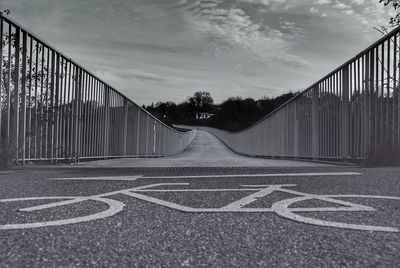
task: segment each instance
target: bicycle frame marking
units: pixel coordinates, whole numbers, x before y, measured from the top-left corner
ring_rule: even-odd
[[[364,225],[346,223],[322,220],[308,217],[296,214],[296,212],[364,212],[376,211],[371,207],[342,200],[335,198],[359,198],[400,200],[400,197],[386,196],[360,195],[326,195],[310,194],[285,188],[286,187],[293,187],[297,184],[257,185],[240,185],[241,188],[229,189],[156,189],[154,187],[171,186],[189,186],[189,183],[158,183],[89,196],[67,197],[39,197],[6,199],[0,200],[0,203],[37,200],[63,200],[55,202],[25,208],[18,210],[22,212],[29,212],[48,209],[78,203],[85,201],[94,201],[106,203],[109,209],[94,214],[61,220],[47,221],[33,223],[11,224],[0,225],[0,230],[25,229],[50,226],[57,226],[91,221],[106,218],[115,215],[123,210],[125,204],[119,201],[109,198],[110,196],[121,194],[168,208],[188,213],[274,213],[284,218],[294,221],[313,225],[365,231],[396,232],[400,232],[398,228],[382,226]],[[240,199],[219,208],[195,208],[175,203],[146,195],[145,192],[255,192]],[[282,192],[297,195],[297,197],[284,199],[276,202],[269,208],[246,208],[246,206],[274,192]],[[291,208],[288,207],[296,203],[315,199],[335,204],[341,206],[329,207]]]

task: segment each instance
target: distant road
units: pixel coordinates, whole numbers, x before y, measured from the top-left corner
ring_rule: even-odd
[[[233,152],[224,145],[218,138],[207,132],[198,130],[197,135],[192,144],[181,154],[169,157],[157,158],[128,158],[122,159],[104,160],[79,163],[80,166],[122,167],[308,167],[329,166],[327,165],[307,162],[286,160],[273,160],[257,158],[253,158],[239,155]]]

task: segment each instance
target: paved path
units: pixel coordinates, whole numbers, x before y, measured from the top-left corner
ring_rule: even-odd
[[[178,156],[156,159],[125,159],[90,162],[78,165],[40,166],[27,166],[0,172],[0,267],[234,267],[397,267],[400,262],[400,168],[364,168],[316,164],[304,162],[247,158],[233,153],[211,134],[200,131],[198,136],[188,150]]]
[[[80,163],[79,166],[123,167],[305,167],[328,166],[328,165],[301,161],[279,160],[274,160],[241,156],[233,152],[224,145],[218,138],[207,132],[198,130],[197,135],[192,144],[182,153],[171,157],[155,158],[128,158],[122,159],[104,160]]]
[[[400,212],[399,208],[400,168],[367,169],[351,167],[275,167],[243,169],[239,168],[127,168],[54,166],[50,167],[27,167],[0,173],[0,267],[280,267],[397,267],[400,262]]]

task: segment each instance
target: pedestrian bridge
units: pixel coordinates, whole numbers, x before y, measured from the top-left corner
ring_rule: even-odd
[[[201,128],[209,132],[192,130],[185,132],[177,130],[161,122],[121,93],[74,61],[8,18],[0,15],[2,42],[0,60],[1,100],[0,135],[7,152],[20,162],[40,160],[80,162],[84,160],[100,160],[118,158],[142,158],[134,160],[109,160],[82,165],[101,165],[106,162],[124,166],[136,165],[143,166],[208,166],[232,166],[287,165],[288,161],[267,161],[263,159],[250,159],[242,155],[291,159],[341,161],[355,161],[366,158],[375,152],[400,146],[400,133],[399,54],[398,50],[400,28],[396,29],[312,85],[285,104],[250,127],[237,133],[231,133],[217,129]],[[307,165],[303,162],[290,162],[291,165]]]
[[[103,160],[78,163],[79,166],[92,167],[178,167],[264,167],[305,167],[328,166],[326,165],[308,162],[284,160],[280,160],[253,158],[240,155],[227,148],[220,140],[213,135],[203,130],[198,130],[196,135],[191,144],[187,147],[185,151],[179,154],[173,156],[160,158],[130,158]]]

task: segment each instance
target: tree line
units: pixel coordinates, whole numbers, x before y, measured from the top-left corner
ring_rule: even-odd
[[[197,91],[193,96],[189,97],[183,102],[177,104],[171,101],[164,102],[160,102],[143,107],[148,111],[163,122],[169,125],[179,124],[192,125],[197,125],[213,127],[230,131],[238,131],[247,127],[259,120],[295,96],[296,93],[290,92],[274,98],[266,97],[256,100],[251,98],[231,97],[219,104],[215,104],[213,99],[208,91]]]

